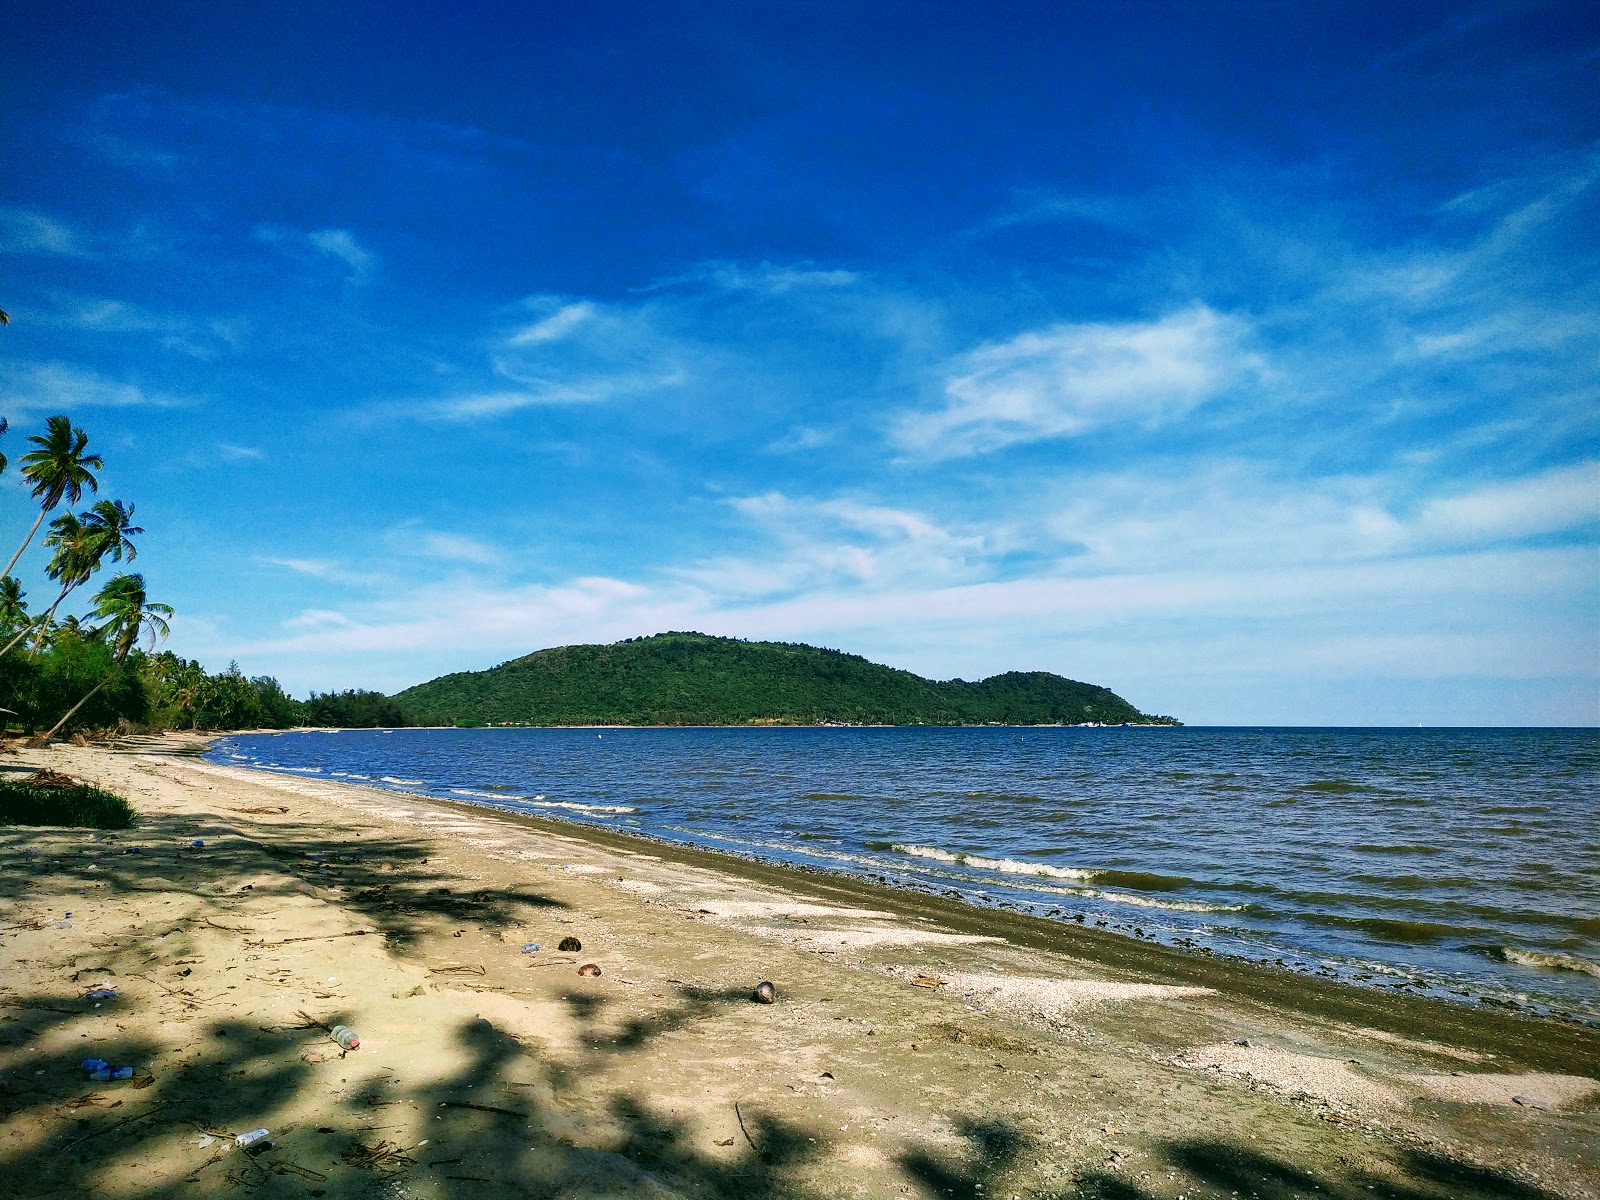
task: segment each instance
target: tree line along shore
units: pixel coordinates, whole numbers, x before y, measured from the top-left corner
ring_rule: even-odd
[[[975,682],[931,680],[848,653],[796,643],[761,642],[672,631],[606,645],[573,645],[538,651],[487,670],[447,674],[392,695],[352,688],[295,699],[270,675],[247,676],[234,662],[219,673],[157,646],[167,636],[172,607],[148,596],[143,574],[121,568],[137,559],[142,534],[133,503],[97,496],[105,459],[89,449],[89,436],[63,414],[28,437],[17,467],[33,506],[28,530],[0,575],[0,736],[13,731],[40,741],[64,734],[160,729],[238,730],[255,728],[445,726],[1040,725],[1178,725],[1174,718],[1147,714],[1107,688],[1043,672],[1012,671]],[[16,569],[36,536],[48,553],[40,581]],[[108,565],[119,568],[91,595],[89,585]],[[0,451],[0,473],[11,465]]]

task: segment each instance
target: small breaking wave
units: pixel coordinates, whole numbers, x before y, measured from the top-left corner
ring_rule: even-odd
[[[1577,956],[1527,950],[1511,947],[1500,947],[1500,955],[1505,961],[1520,965],[1551,970],[1575,972],[1600,978],[1600,963]]]
[[[934,847],[893,843],[891,849],[896,853],[951,864],[957,864],[1006,874],[1074,880],[1087,882],[1096,876],[1096,872],[1084,869],[1055,867],[1047,864],[1021,862],[1009,859],[998,859],[958,852],[952,852]]]
[[[391,776],[382,776],[380,781],[392,784],[403,786],[426,786],[425,780],[409,779]]]
[[[540,796],[532,798],[518,798],[518,803],[524,806],[543,808],[556,808],[602,815],[610,815],[634,813],[638,811],[637,807],[626,805],[598,805],[567,801],[550,801]]]

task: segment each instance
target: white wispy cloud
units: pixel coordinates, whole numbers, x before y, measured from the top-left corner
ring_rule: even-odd
[[[72,258],[91,258],[91,252],[84,238],[68,224],[40,210],[16,205],[0,205],[0,251],[25,254],[36,254]]]
[[[529,297],[518,307],[516,325],[494,336],[489,348],[489,365],[494,376],[510,385],[475,390],[421,403],[416,409],[432,419],[461,422],[501,416],[532,407],[594,405],[681,386],[690,378],[689,362],[697,357],[682,337],[662,327],[662,313],[654,303],[608,303],[542,294]]]
[[[254,560],[257,564],[289,571],[304,576],[344,585],[368,586],[375,581],[375,576],[351,569],[348,565],[334,560],[288,556],[257,556]]]
[[[61,362],[0,364],[0,391],[4,392],[8,409],[20,412],[70,412],[87,407],[127,408],[132,407],[184,407],[199,403],[194,399],[145,388],[137,384],[110,378],[92,370]]]
[[[1246,347],[1249,331],[1245,321],[1199,305],[1150,322],[1065,324],[1023,333],[1004,342],[976,348],[949,364],[943,389],[946,401],[941,409],[901,413],[893,428],[894,441],[906,451],[933,458],[948,458],[992,451],[1014,443],[1075,436],[1104,425],[1154,426],[1177,419],[1236,381],[1262,370],[1261,359]]]
[[[491,566],[501,562],[504,556],[498,549],[485,542],[465,535],[424,529],[412,526],[401,526],[388,532],[385,536],[386,543],[401,553],[444,562]]]
[[[374,253],[362,246],[351,232],[344,229],[330,228],[310,232],[306,237],[310,245],[324,254],[344,264],[348,269],[347,281],[358,286],[368,281],[377,267],[378,259]]]

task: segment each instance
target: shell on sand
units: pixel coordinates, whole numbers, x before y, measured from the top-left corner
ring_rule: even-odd
[[[601,968],[596,963],[585,963],[577,969],[580,976],[595,977],[600,976],[602,972]]]
[[[769,1004],[775,1003],[776,997],[775,986],[769,981],[761,981],[753,990],[751,996],[752,1001],[756,1003]]]
[[[581,951],[582,947],[582,943],[578,938],[571,936],[566,936],[559,943],[558,950],[564,952],[574,952]]]

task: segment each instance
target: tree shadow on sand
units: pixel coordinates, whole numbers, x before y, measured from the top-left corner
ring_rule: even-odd
[[[110,1193],[126,1200],[178,1200],[195,1196],[330,1197],[724,1197],[818,1200],[841,1191],[815,1182],[839,1166],[841,1140],[752,1104],[735,1107],[736,1133],[711,1145],[703,1124],[654,1104],[638,1075],[652,1068],[659,1039],[721,1019],[750,1000],[746,989],[681,985],[642,1012],[624,1006],[623,995],[573,988],[563,1003],[577,1036],[560,1052],[479,1018],[436,1035],[453,1041],[463,1065],[447,1078],[411,1085],[355,1067],[317,1029],[257,1025],[233,1015],[210,1016],[171,989],[149,1000],[183,1013],[194,1036],[175,1056],[134,1037],[107,1036],[91,1044],[95,1055],[121,1062],[164,1064],[146,1086],[89,1083],[76,1063],[36,1052],[48,1038],[54,1046],[96,1010],[64,984],[0,996],[0,1181],[18,1196],[61,1198]],[[562,903],[528,890],[469,888],[429,854],[437,843],[367,835],[358,847],[278,814],[244,833],[231,821],[155,817],[121,837],[57,831],[33,840],[8,836],[0,848],[0,897],[17,913],[46,874],[54,891],[80,892],[83,910],[156,892],[185,892],[206,902],[173,924],[203,920],[227,929],[230,898],[319,895],[350,908],[404,957],[425,925],[514,924]],[[1170,1142],[1141,1156],[1154,1168],[1240,1198],[1346,1200],[1556,1200],[1550,1192],[1441,1156],[1384,1145],[1364,1145],[1365,1160],[1335,1177],[1229,1141]],[[1141,1200],[1170,1195],[1128,1169],[1078,1163],[1076,1173],[1045,1177],[1046,1150],[1008,1120],[955,1113],[960,1154],[910,1144],[890,1153],[916,1193],[939,1200],[1013,1195]],[[264,1126],[274,1135],[252,1153],[235,1148],[226,1135]],[[321,1124],[296,1123],[295,1113],[315,1099]]]

